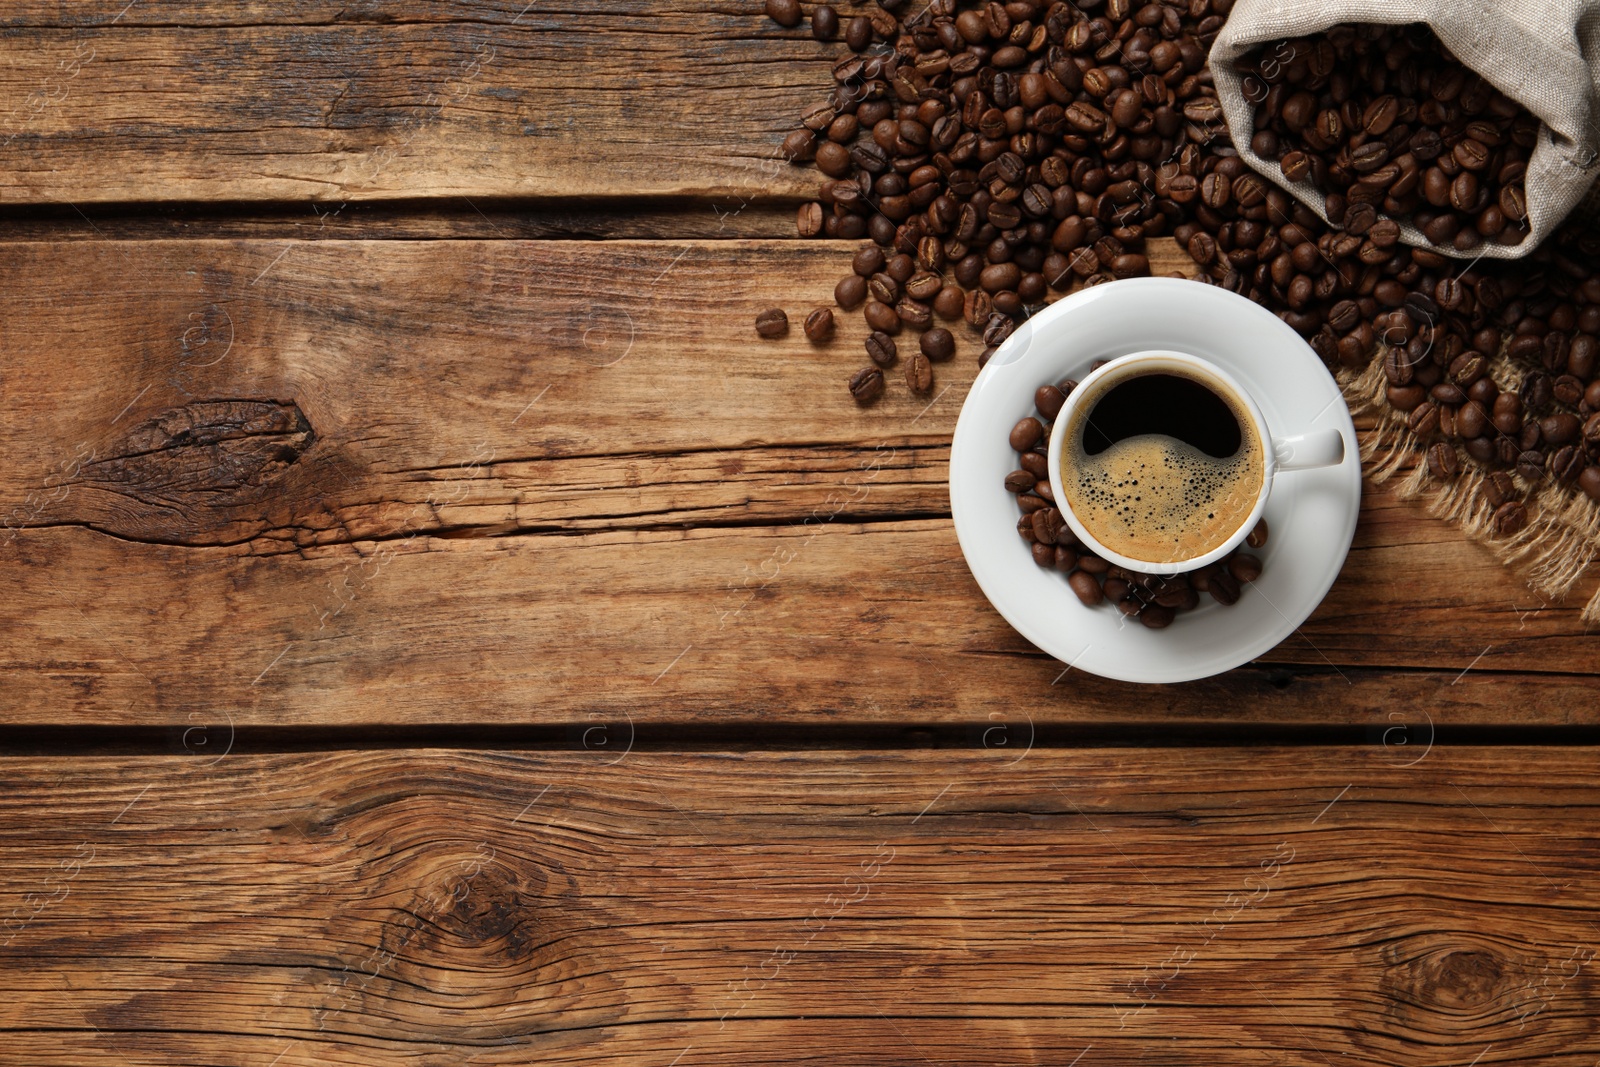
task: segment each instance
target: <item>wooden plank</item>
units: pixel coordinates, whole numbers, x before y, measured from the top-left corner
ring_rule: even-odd
[[[980,598],[951,534],[944,481],[952,421],[973,371],[972,346],[938,371],[950,389],[929,406],[901,392],[864,412],[838,387],[864,327],[848,318],[834,346],[757,341],[748,323],[754,309],[778,301],[797,311],[828,292],[844,248],[793,243],[171,242],[8,246],[0,251],[0,302],[11,340],[0,359],[0,389],[13,415],[0,430],[6,512],[0,558],[14,593],[0,610],[9,684],[0,695],[7,722],[340,724],[566,722],[594,713],[652,724],[780,715],[799,721],[976,721],[1023,698],[1044,722],[1168,720],[1387,723],[1397,703],[1450,723],[1594,723],[1600,714],[1587,687],[1600,658],[1572,608],[1542,605],[1481,549],[1386,491],[1372,491],[1345,574],[1312,622],[1263,661],[1322,673],[1256,671],[1157,692],[1073,677],[1018,638]]]
[[[704,755],[405,752],[0,761],[1,1028],[6,1062],[48,1064],[477,1062],[482,1063],[1047,1063],[1253,1062],[1457,1067],[1470,1061],[1586,1067],[1600,1054],[1595,749],[1435,749],[1413,763],[1373,748],[1030,751]]]
[[[725,3],[677,9],[633,2],[583,2],[554,11],[525,0],[439,4],[427,0],[381,3],[105,3],[68,5],[43,0],[9,5],[0,24],[0,97],[13,103],[0,125],[0,198],[9,203],[295,200],[328,203],[430,197],[630,197],[650,195],[795,196],[816,186],[817,176],[776,160],[776,147],[804,109],[832,88],[831,53],[801,29],[785,32],[748,4]]]

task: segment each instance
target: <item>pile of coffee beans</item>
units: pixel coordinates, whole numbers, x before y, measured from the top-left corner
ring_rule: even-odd
[[[1009,443],[1018,454],[1018,468],[1005,477],[1005,488],[1016,495],[1020,511],[1016,531],[1030,545],[1035,564],[1066,573],[1069,586],[1082,603],[1092,608],[1110,600],[1125,616],[1134,617],[1153,630],[1170,626],[1178,613],[1199,607],[1202,593],[1226,607],[1238,602],[1243,586],[1255,581],[1263,571],[1259,556],[1236,550],[1220,562],[1195,571],[1167,576],[1130,572],[1098,556],[1076,537],[1057,505],[1048,475],[1048,446],[1052,423],[1077,383],[1069,380],[1039,387],[1035,395],[1036,415],[1022,418],[1010,432]],[[1259,548],[1266,544],[1268,527],[1262,519],[1247,537],[1246,547]]]
[[[1519,245],[1529,233],[1523,177],[1541,125],[1536,117],[1453,58],[1427,26],[1342,25],[1314,37],[1274,42],[1246,56],[1240,64],[1245,98],[1255,106],[1252,148],[1264,159],[1276,160],[1289,181],[1309,180],[1326,194],[1326,216],[1347,233],[1360,237],[1399,218],[1413,223],[1433,244],[1469,251],[1486,242]]]
[[[1387,400],[1429,447],[1430,472],[1450,479],[1469,462],[1506,475],[1494,527],[1508,536],[1529,522],[1526,498],[1549,482],[1576,485],[1600,502],[1600,233],[1574,220],[1523,260],[1465,262],[1399,243],[1399,225],[1377,211],[1402,202],[1398,159],[1359,169],[1351,157],[1376,135],[1346,133],[1342,102],[1336,110],[1340,136],[1327,152],[1294,148],[1332,185],[1349,171],[1372,190],[1396,168],[1381,197],[1345,192],[1332,226],[1246,166],[1229,139],[1204,58],[1233,0],[1017,0],[983,3],[936,0],[901,22],[907,0],[878,0],[868,13],[843,19],[825,6],[812,9],[817,39],[844,38],[830,98],[807,109],[781,150],[796,165],[813,161],[826,178],[797,217],[802,236],[868,240],[834,293],[839,309],[862,312],[871,332],[865,344],[871,364],[848,378],[850,392],[860,404],[878,400],[900,355],[894,338],[962,320],[985,346],[979,364],[1053,291],[1150,273],[1144,239],[1172,235],[1200,267],[1200,277],[1273,309],[1331,366],[1363,369],[1386,344]],[[1406,40],[1411,56],[1434,56],[1426,89],[1408,97],[1436,126],[1394,120],[1384,134],[1405,131],[1423,190],[1410,219],[1441,234],[1446,214],[1427,199],[1426,171],[1483,173],[1458,230],[1477,232],[1490,205],[1507,223],[1493,237],[1519,232],[1514,159],[1526,137],[1504,106],[1465,76],[1450,111],[1432,93],[1454,81],[1449,61],[1414,30],[1357,30],[1348,40]],[[1329,34],[1335,70],[1320,42],[1290,42],[1277,84],[1326,76],[1329,100],[1340,53]],[[1352,93],[1400,96],[1413,76],[1389,69],[1387,48],[1360,71],[1344,71]],[[1441,148],[1426,169],[1409,141],[1425,127],[1438,132]],[[912,393],[932,388],[932,370],[913,359],[903,375]],[[1454,150],[1468,141],[1491,150],[1479,171],[1464,167]],[[945,338],[915,349],[931,363],[955,349],[953,333]],[[796,5],[774,0],[773,17],[799,25]],[[1374,112],[1375,126],[1389,120],[1386,102]],[[1278,121],[1293,91],[1276,99]]]

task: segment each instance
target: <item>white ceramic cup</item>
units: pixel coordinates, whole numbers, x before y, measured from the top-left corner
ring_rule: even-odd
[[[1169,575],[1195,570],[1225,558],[1248,536],[1263,514],[1277,473],[1338,465],[1346,459],[1343,437],[1336,428],[1292,436],[1275,436],[1250,393],[1219,367],[1195,356],[1175,351],[1153,350],[1121,355],[1091,373],[1074,389],[1055,420],[1049,441],[1048,468],[1050,485],[1066,523],[1081,542],[1110,563],[1138,573]],[[1080,403],[1102,398],[1113,385],[1134,377],[1159,373],[1176,373],[1196,379],[1248,413],[1263,449],[1263,481],[1247,519],[1219,546],[1195,558],[1161,561],[1141,560],[1112,551],[1096,539],[1073,512],[1063,486],[1061,465],[1067,430]]]

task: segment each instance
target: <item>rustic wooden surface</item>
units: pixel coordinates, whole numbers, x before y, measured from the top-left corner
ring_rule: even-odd
[[[1585,698],[1600,652],[1570,606],[1544,604],[1480,548],[1383,488],[1369,492],[1355,550],[1328,602],[1263,663],[1290,671],[1277,685],[1261,668],[1149,693],[1062,671],[1011,631],[975,590],[948,523],[947,445],[979,347],[962,326],[959,356],[940,366],[931,403],[900,390],[863,412],[841,386],[858,364],[864,325],[850,316],[830,346],[754,338],[751,310],[778,301],[800,310],[826,299],[849,245],[790,241],[69,241],[0,247],[0,301],[10,329],[0,389],[15,417],[1,431],[8,559],[17,587],[0,611],[13,687],[6,696],[13,722],[188,723],[194,713],[256,724],[563,721],[592,710],[657,723],[782,714],[802,720],[970,721],[1024,695],[1041,721],[1236,720],[1243,714],[1283,722],[1383,722],[1399,692],[1445,723],[1596,723],[1600,705]]]
[[[978,352],[965,328],[927,406],[900,391],[860,412],[841,384],[863,362],[856,316],[828,348],[754,338],[756,309],[825,305],[851,246],[793,238],[793,210],[817,176],[774,162],[776,142],[829,83],[827,48],[761,18],[754,0],[688,8],[593,0],[554,9],[520,0],[11,1],[0,27],[0,578],[0,1065],[710,1063],[1593,1065],[1600,1057],[1595,828],[1600,655],[1572,605],[1545,604],[1483,550],[1387,488],[1368,486],[1353,551],[1329,598],[1297,634],[1253,664],[1196,684],[1140,688],[1069,672],[1018,637],[984,601],[960,559],[945,488],[951,431]],[[1158,271],[1188,266],[1171,241],[1155,243]]]
[[[34,896],[0,933],[0,1061],[23,1064],[616,1063],[899,1063],[1133,1063],[1592,1064],[1600,1048],[1595,1015],[1597,749],[1435,749],[1418,758],[1375,746],[1170,752],[1133,749],[754,755],[402,752],[78,760],[64,799],[59,760],[19,760],[6,767],[0,819],[4,881]]]

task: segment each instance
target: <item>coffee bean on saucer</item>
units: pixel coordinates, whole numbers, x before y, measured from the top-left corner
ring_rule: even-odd
[[[1039,420],[1031,417],[1025,417],[1018,422],[1011,431],[1009,441],[1012,448],[1019,452],[1028,451],[1044,437],[1044,429]]]
[[[1058,416],[1066,398],[1064,393],[1056,386],[1047,384],[1039,387],[1035,394],[1035,406],[1045,418],[1053,420]]]
[[[1265,518],[1259,520],[1246,539],[1246,546],[1253,548],[1259,548],[1266,544],[1268,539],[1269,529]]]
[[[786,334],[788,330],[788,319],[786,313],[780,308],[770,308],[759,313],[755,318],[756,331],[761,337],[770,339],[780,337]]]
[[[808,315],[804,323],[804,331],[808,339],[815,344],[822,344],[831,340],[835,332],[835,320],[832,311],[827,308],[817,308]]]
[[[848,388],[858,404],[866,405],[875,401],[883,394],[885,383],[882,371],[876,367],[868,367],[858,371],[849,379]]]
[[[1048,479],[1048,461],[1045,456],[1035,451],[1029,451],[1020,455],[1020,465],[1022,469],[1033,476],[1036,481]]]
[[[1262,566],[1259,558],[1251,554],[1241,553],[1232,557],[1228,564],[1228,569],[1231,576],[1242,583],[1250,583],[1259,578],[1262,571]]]
[[[1175,611],[1170,607],[1157,603],[1147,605],[1139,614],[1139,619],[1148,629],[1163,629],[1171,625],[1175,618]]]
[[[1053,567],[1055,558],[1055,546],[1036,542],[1030,546],[1035,563],[1042,567]]]
[[[1209,572],[1207,592],[1220,604],[1229,607],[1238,601],[1240,594],[1239,581],[1226,569],[1217,569]]]
[[[1037,480],[1028,470],[1020,469],[1012,472],[1006,476],[1004,484],[1007,490],[1014,493],[1024,493],[1030,491]]]
[[[1090,607],[1097,606],[1103,602],[1105,598],[1101,585],[1090,572],[1081,569],[1069,575],[1068,582],[1072,590],[1083,604]]]

